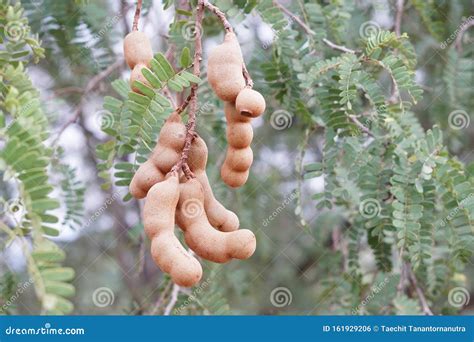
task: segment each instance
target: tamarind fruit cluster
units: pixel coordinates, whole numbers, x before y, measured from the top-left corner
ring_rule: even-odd
[[[253,138],[253,131],[250,121],[263,113],[266,105],[263,95],[247,86],[243,73],[244,62],[238,41],[233,31],[225,34],[224,42],[216,47],[210,52],[208,60],[208,81],[216,95],[221,99],[225,101],[224,110],[227,122],[226,133],[228,144],[225,160],[221,168],[221,179],[229,186],[233,188],[239,187],[246,183],[253,160],[253,153],[250,145]]]
[[[157,143],[148,160],[141,165],[132,179],[129,192],[137,199],[146,197],[143,213],[143,220],[146,234],[151,240],[151,253],[154,261],[162,271],[168,273],[176,284],[187,287],[195,284],[202,278],[202,268],[198,261],[182,246],[174,233],[175,223],[183,230],[186,244],[199,256],[213,262],[224,263],[234,259],[245,259],[251,256],[255,250],[256,242],[254,234],[249,230],[243,229],[239,230],[239,220],[236,214],[226,208],[215,198],[206,173],[208,149],[203,139],[197,135],[193,140],[188,155],[188,165],[196,178],[188,180],[182,174],[180,178],[176,172],[170,172],[179,159],[185,144],[186,128],[179,114],[173,112],[165,122],[161,130]]]
[[[142,73],[142,69],[150,66],[150,62],[153,57],[153,53],[149,39],[143,32],[137,31],[132,31],[124,38],[124,54],[126,62],[132,71],[130,78],[130,85],[133,91],[140,93],[140,91],[132,85],[134,81],[140,81],[146,85],[150,85]]]

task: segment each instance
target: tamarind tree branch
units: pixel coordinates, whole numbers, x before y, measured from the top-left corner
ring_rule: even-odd
[[[246,86],[250,88],[253,88],[253,81],[249,73],[245,64],[246,63],[243,63],[242,70],[245,81],[246,82]]]
[[[425,315],[433,315],[433,313],[430,308],[423,292],[419,286],[418,285],[417,280],[415,274],[414,274],[410,264],[407,264],[406,271],[409,279],[417,294],[423,311]]]
[[[124,60],[120,59],[114,63],[100,73],[94,77],[90,79],[86,86],[82,91],[82,97],[79,103],[76,107],[72,116],[60,129],[52,143],[52,146],[55,146],[59,140],[63,132],[72,124],[76,122],[79,118],[83,109],[87,95],[93,90],[106,78],[113,72],[118,68],[122,67]]]
[[[401,34],[401,24],[403,13],[404,4],[404,0],[397,0],[396,9],[396,14],[394,28],[395,34],[399,37]]]
[[[132,28],[133,31],[138,31],[138,22],[139,20],[142,7],[142,0],[137,0],[137,4],[135,12],[134,17]]]

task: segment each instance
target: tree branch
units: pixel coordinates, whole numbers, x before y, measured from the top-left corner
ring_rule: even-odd
[[[418,285],[416,277],[410,265],[408,264],[407,263],[406,271],[409,279],[416,291],[423,311],[426,315],[433,315],[433,313],[430,308],[427,301],[425,296],[422,290]]]
[[[298,25],[302,27],[306,34],[313,36],[315,35],[315,33],[303,20],[293,13],[288,9],[275,0],[274,2],[273,0],[274,5],[278,8],[284,13],[290,17],[292,21],[296,22]],[[343,52],[355,54],[356,52],[357,51],[351,49],[344,46],[338,45],[325,38],[321,39],[326,45],[335,50],[341,51]]]
[[[202,5],[208,9],[220,20],[224,27],[227,32],[233,32],[233,29],[231,25],[227,19],[224,13],[216,6],[210,3],[206,0],[203,0]],[[194,31],[199,34],[202,31]],[[197,1],[199,3],[202,1]]]
[[[195,178],[187,163],[188,156],[191,146],[191,144],[195,136],[197,101],[197,92],[198,84],[192,84],[191,91],[189,97],[189,101],[186,101],[176,110],[182,112],[189,102],[190,108],[188,114],[187,131],[184,145],[180,160],[174,165],[170,172],[177,172],[182,169],[187,179]],[[199,32],[195,40],[195,51],[193,61],[193,74],[198,77],[200,76],[200,65],[202,58],[202,33],[202,23],[205,5],[205,0],[198,0],[195,25],[195,32]]]
[[[164,315],[168,317],[176,304],[180,290],[180,286],[175,284],[173,286],[173,290],[172,290],[170,302],[169,302],[164,311]]]
[[[394,28],[395,34],[399,37],[401,34],[401,23],[402,21],[404,4],[404,0],[397,0],[396,9],[396,14]]]

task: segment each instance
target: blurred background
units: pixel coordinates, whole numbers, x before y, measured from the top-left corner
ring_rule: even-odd
[[[317,209],[311,196],[324,190],[323,176],[304,180],[302,166],[320,160],[324,137],[297,110],[279,105],[280,90],[292,84],[283,78],[288,72],[283,64],[279,79],[271,79],[266,71],[276,64],[274,45],[285,37],[284,30],[276,31],[256,9],[246,14],[246,1],[215,1],[234,25],[255,87],[265,95],[268,108],[264,117],[254,120],[254,161],[248,183],[238,190],[229,190],[220,179],[219,171],[226,149],[223,107],[205,84],[199,91],[198,132],[206,141],[210,151],[207,171],[216,196],[224,205],[238,214],[242,227],[251,229],[257,236],[257,250],[252,259],[221,265],[203,262],[205,273],[200,285],[191,289],[176,289],[150,258],[148,240],[144,237],[140,214],[142,204],[135,200],[124,201],[128,188],[114,185],[104,190],[104,178],[97,166],[103,162],[97,155],[96,148],[111,139],[104,131],[104,95],[118,96],[111,83],[117,79],[128,80],[130,72],[123,61],[123,37],[130,31],[135,7],[134,1],[67,1],[33,0],[21,1],[33,33],[38,33],[46,56],[37,64],[28,65],[28,74],[39,91],[52,130],[47,143],[59,149],[60,159],[74,175],[75,183],[63,186],[64,179],[53,172],[51,182],[57,185],[52,196],[73,188],[69,198],[78,212],[67,212],[63,202],[56,212],[60,219],[60,235],[52,239],[67,253],[64,265],[74,268],[74,314],[251,314],[311,314],[394,314],[392,299],[396,296],[399,274],[378,274],[374,269],[375,260],[366,241],[359,245],[359,259],[361,266],[371,278],[362,294],[355,295],[350,277],[344,270],[344,243],[340,237],[346,226],[344,215],[338,210]],[[460,24],[473,15],[473,1],[443,1],[437,0],[424,7],[417,1],[405,1],[401,30],[409,35],[417,56],[416,79],[424,91],[424,98],[412,109],[426,130],[437,124],[443,129],[445,142],[451,152],[467,165],[474,160],[474,127],[472,123],[462,130],[450,130],[448,120],[453,102],[468,113],[472,112],[473,50],[472,31],[466,29],[460,46],[454,47]],[[154,51],[178,58],[183,45],[193,50],[194,31],[186,24],[195,2],[179,1],[175,3],[145,0],[139,26],[150,38]],[[368,21],[373,28],[392,30],[395,23],[397,1],[368,0],[346,1],[315,1],[327,9],[325,20],[330,23],[343,22],[334,41],[356,50]],[[6,314],[37,314],[39,307],[25,272],[26,261],[19,245],[13,241],[2,250],[0,261],[1,305],[8,301],[25,284],[25,291],[0,312]],[[204,21],[204,61],[211,48],[221,42],[223,34],[220,24],[208,13]],[[472,301],[461,308],[449,307],[442,313],[472,314]],[[467,279],[468,295],[472,289],[474,270],[471,262],[461,276]],[[280,5],[296,10],[301,2],[279,0]],[[181,15],[183,22],[178,29],[170,30],[170,26]],[[458,83],[459,92],[451,93],[448,84]],[[285,121],[283,126],[270,121],[278,115]],[[325,57],[341,54],[328,48]],[[171,41],[175,44],[175,51],[169,51]],[[289,19],[288,26],[299,28]],[[433,7],[437,12],[426,12]]]

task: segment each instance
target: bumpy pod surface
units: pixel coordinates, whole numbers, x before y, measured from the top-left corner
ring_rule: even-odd
[[[259,116],[265,111],[266,105],[265,100],[262,95],[258,92],[252,89],[248,88],[244,88],[238,95],[235,103],[237,111],[241,114],[250,117],[254,118]]]
[[[185,142],[186,128],[182,122],[180,115],[173,112],[166,121],[161,129],[157,144],[148,160],[139,167],[132,179],[129,189],[132,196],[138,199],[145,197],[148,191],[155,183],[163,180],[165,175],[167,174],[179,159]]]
[[[214,262],[223,263],[230,261],[232,258],[243,259],[249,258],[254,252],[256,247],[256,242],[254,234],[250,230],[244,229],[228,232],[222,232],[213,228],[208,221],[204,207],[204,196],[201,184],[197,179],[192,179],[179,185],[179,199],[176,212],[176,221],[178,225],[184,232],[185,240],[187,244],[195,253],[203,258]]]
[[[137,31],[131,31],[124,39],[124,53],[125,59],[131,70],[138,64],[143,64],[149,66],[150,61],[153,57],[153,53],[150,42],[148,38],[143,32]]]
[[[205,141],[200,137],[198,136],[193,140],[189,154],[188,164],[195,176],[201,184],[204,195],[204,205],[208,219],[211,225],[221,231],[225,231],[227,232],[237,230],[240,224],[237,215],[233,212],[225,208],[215,197],[207,176],[206,169],[208,154],[208,150]]]
[[[226,102],[224,109],[226,115],[227,123],[226,134],[228,138],[228,147],[225,160],[221,168],[221,178],[227,185],[234,188],[242,186],[247,181],[250,167],[253,161],[253,153],[250,146],[253,136],[253,131],[250,122],[251,118],[240,114],[233,103]]]
[[[234,33],[226,33],[224,42],[213,49],[209,54],[207,70],[208,74],[208,80],[216,95],[224,101],[235,101],[239,93],[245,86],[245,80],[242,73],[243,59],[239,43]]]
[[[146,234],[151,240],[151,254],[155,263],[159,266],[162,271],[168,273],[171,277],[174,283],[181,286],[189,287],[199,282],[202,276],[202,268],[198,260],[185,250],[177,238],[174,233],[175,225],[175,214],[179,196],[179,183],[177,175],[171,175],[165,180],[154,185],[149,192],[143,210],[143,220]]]

